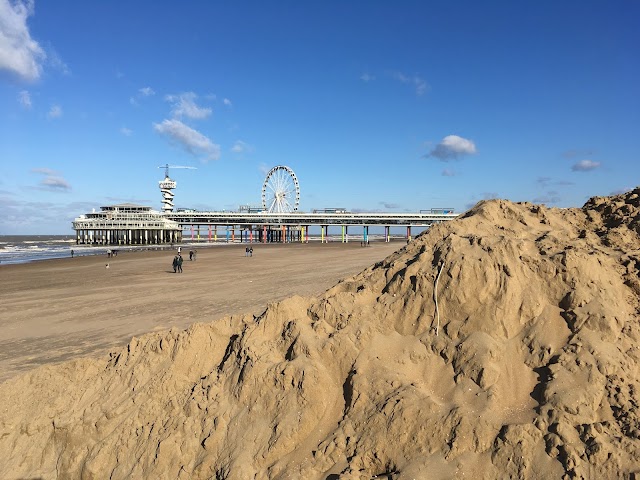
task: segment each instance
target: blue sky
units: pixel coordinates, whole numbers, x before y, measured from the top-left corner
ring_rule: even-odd
[[[159,186],[165,164],[197,167],[169,171],[177,184],[175,206],[205,210],[237,209],[240,204],[258,205],[266,172],[275,165],[291,166],[300,181],[300,210],[340,206],[351,210],[403,212],[442,206],[464,211],[481,199],[497,197],[561,207],[581,206],[590,196],[615,194],[638,185],[640,176],[640,3],[635,1],[432,1],[278,1],[184,1],[0,1],[0,234],[72,234],[71,219],[100,206],[129,201],[161,209]]]

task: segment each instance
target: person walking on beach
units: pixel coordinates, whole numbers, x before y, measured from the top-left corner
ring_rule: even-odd
[[[180,254],[178,254],[177,263],[177,269],[178,273],[182,273],[183,272],[182,267],[183,259]]]
[[[249,247],[246,247],[245,250],[245,257],[248,257],[249,255]]]
[[[253,248],[251,247],[249,247],[249,256],[252,257],[253,252]]]
[[[177,271],[178,263],[178,255],[176,255],[173,259],[173,260],[172,264],[174,273],[178,272]]]
[[[74,250],[72,249],[70,253],[71,254],[71,258],[75,257],[74,256]]]
[[[194,249],[193,252],[193,261],[196,261],[197,252],[198,251]]]
[[[189,253],[189,258],[191,262],[193,259],[194,254],[193,250],[190,250]]]

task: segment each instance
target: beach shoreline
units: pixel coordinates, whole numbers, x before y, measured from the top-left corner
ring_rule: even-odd
[[[294,295],[318,295],[344,278],[357,273],[402,247],[404,242],[375,242],[364,249],[359,243],[253,244],[254,256],[245,258],[245,244],[226,245],[222,248],[199,248],[191,244],[181,245],[185,273],[174,275],[171,262],[178,249],[119,249],[119,256],[109,258],[104,254],[42,260],[24,263],[2,265],[0,283],[0,301],[5,307],[0,316],[0,382],[36,367],[81,357],[99,355],[126,344],[132,337],[175,327],[183,330],[193,323],[213,321],[231,314],[260,314],[269,303]],[[196,261],[189,261],[190,249],[197,249]]]

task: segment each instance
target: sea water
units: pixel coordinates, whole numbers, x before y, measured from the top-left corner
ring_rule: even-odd
[[[85,248],[79,248],[76,244],[75,235],[32,235],[28,236],[16,235],[0,236],[0,265],[33,262],[31,261],[70,257],[72,249],[75,255],[80,256],[97,254],[98,251]]]

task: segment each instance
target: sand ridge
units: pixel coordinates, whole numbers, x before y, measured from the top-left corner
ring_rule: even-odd
[[[543,206],[497,200],[482,202],[456,221],[437,225],[395,253],[315,297],[292,297],[269,305],[261,315],[233,315],[214,322],[143,336],[99,359],[86,359],[38,369],[0,384],[0,456],[6,459],[4,477],[161,478],[271,479],[290,478],[632,478],[640,473],[640,419],[636,402],[640,376],[638,368],[640,241],[637,228],[640,211],[640,188],[620,196],[592,199],[581,209],[549,209]]]

